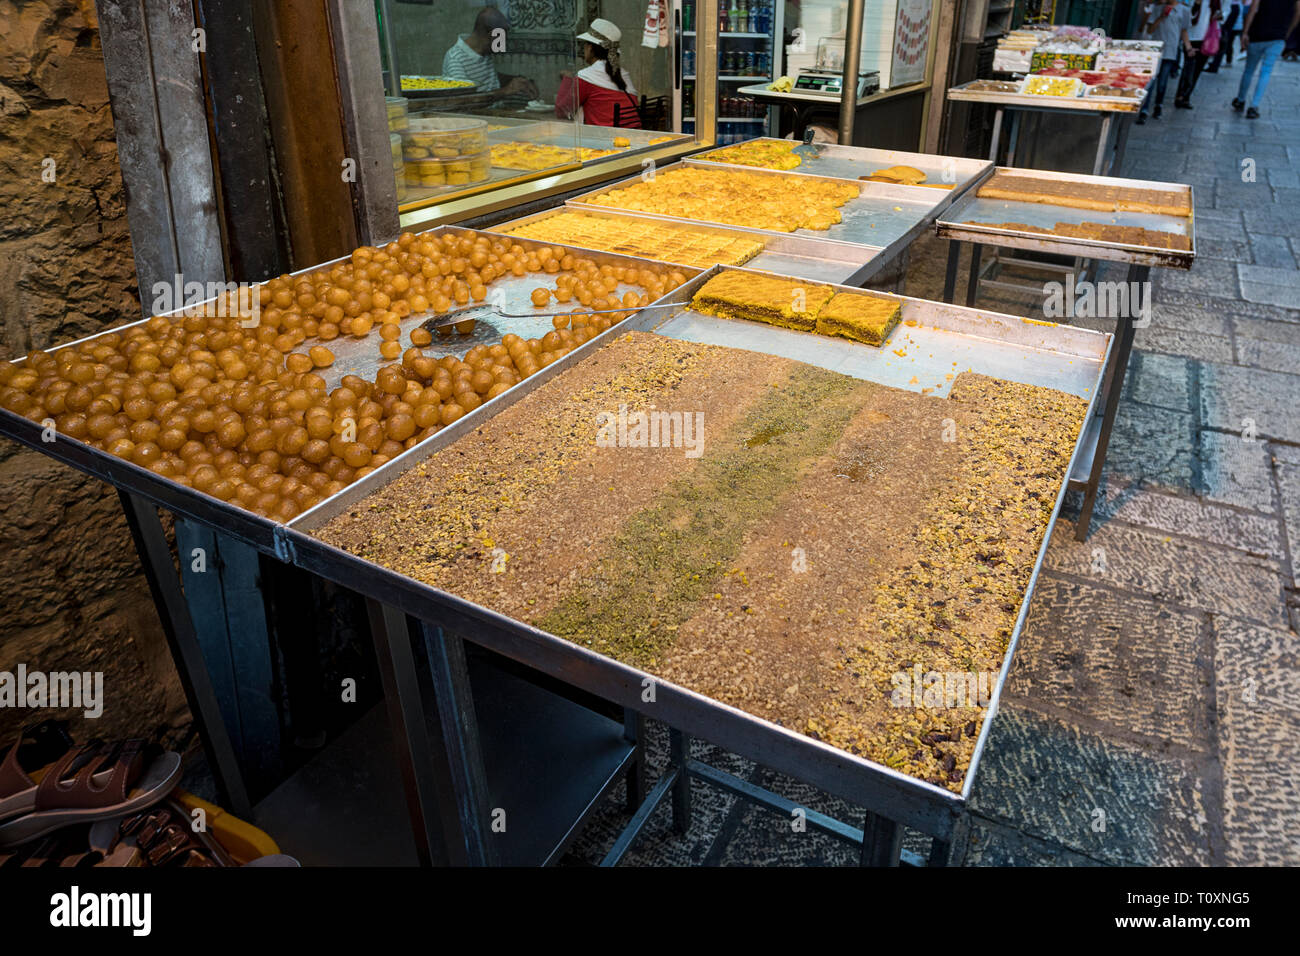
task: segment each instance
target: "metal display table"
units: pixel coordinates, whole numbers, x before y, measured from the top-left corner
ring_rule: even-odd
[[[972,83],[947,89],[948,100],[986,104],[996,107],[989,156],[989,162],[999,163],[1000,139],[1005,114],[1010,112],[1010,125],[1005,166],[1014,166],[1024,113],[1050,113],[1092,118],[1099,121],[1096,151],[1092,168],[1092,175],[1105,175],[1121,166],[1133,116],[1139,112],[1145,97],[1128,99],[1119,97],[1084,96],[1070,97],[984,91],[970,88]]]
[[[746,263],[746,267],[828,282],[857,285],[879,272],[888,260],[881,257],[885,249],[875,246],[828,241],[780,233],[771,233],[764,241],[764,251]],[[604,207],[588,207],[580,210],[584,215],[603,219],[615,223],[631,220],[657,222],[653,218],[635,212]],[[560,214],[574,210],[561,206],[491,226],[490,231],[506,233],[521,226],[546,220]],[[728,238],[754,238],[753,233],[734,227],[692,222],[691,230]]]
[[[793,117],[793,129],[796,136],[801,137],[813,116],[819,112],[837,113],[841,102],[838,94],[812,93],[793,89],[787,92],[768,90],[771,80],[758,83],[737,87],[737,93],[754,99],[765,104],[791,110]],[[860,110],[881,98],[882,94],[877,92],[857,98],[856,109]]]
[[[614,848],[621,854],[631,843],[658,802],[672,796],[677,826],[685,827],[692,776],[776,810],[794,806],[789,801],[688,758],[687,738],[697,736],[869,808],[862,830],[822,817],[809,821],[821,831],[862,844],[865,862],[898,863],[901,826],[911,827],[934,838],[932,861],[942,861],[959,829],[990,725],[986,720],[960,795],[909,776],[686,689],[324,543],[312,533],[410,469],[587,357],[586,345],[463,420],[287,524],[281,538],[292,561],[316,574],[353,586],[412,618],[437,623],[492,649],[606,699],[662,720],[672,729],[673,772],[660,779]],[[980,372],[1065,390],[1095,401],[1111,336],[1063,326],[1046,326],[1011,317],[900,297],[907,334],[920,344],[914,351],[940,371],[954,364]],[[667,316],[660,310],[642,312],[616,327],[785,356],[892,386],[917,390],[917,367],[896,362],[892,352],[816,335],[699,315],[688,308],[693,292],[719,270],[717,266],[660,300],[681,305]],[[1034,580],[1030,580],[1001,670],[990,713],[996,706],[1028,608]],[[647,680],[656,686],[655,702],[648,708],[643,695]],[[1048,540],[1045,534],[1036,559],[1034,581]],[[1059,510],[1067,485],[1063,479],[1054,507]]]
[[[992,162],[969,158],[833,144],[810,143],[796,145],[792,152],[800,159],[800,166],[786,172],[793,174],[859,180],[883,168],[901,165],[913,167],[926,175],[926,183],[914,188],[930,189],[934,194],[933,213],[941,212],[992,168]],[[729,163],[720,157],[722,150],[715,149],[694,155],[690,159],[691,164],[723,165],[744,170],[760,168]],[[734,145],[743,146],[752,143],[783,144],[791,141],[761,137]]]
[[[658,174],[684,168],[736,170],[772,179],[772,188],[780,189],[784,179],[798,177],[853,182],[860,194],[839,208],[842,221],[825,230],[799,229],[789,233],[743,226],[705,222],[705,226],[760,237],[779,255],[790,255],[804,261],[788,264],[791,268],[818,260],[837,262],[832,272],[821,271],[821,275],[838,276],[839,283],[861,286],[904,255],[910,245],[966,187],[978,180],[990,168],[978,161],[952,159],[954,170],[960,169],[961,181],[951,190],[863,181],[837,174],[848,168],[840,155],[831,155],[837,175],[812,175],[799,170],[785,171],[719,163],[693,158],[658,169]],[[699,227],[701,221],[680,216],[624,210],[592,202],[599,195],[638,182],[640,177],[630,177],[567,200],[566,207],[587,212],[634,216],[644,220],[674,222]],[[853,154],[913,155],[940,171],[948,158],[843,147],[835,147]],[[802,272],[789,272],[785,263],[755,266],[809,278]],[[862,176],[879,167],[872,162],[860,167]],[[844,275],[839,263],[854,267]]]
[[[804,163],[796,170],[778,171],[718,162],[706,153],[674,166],[733,169],[777,175],[808,175],[857,181],[859,177],[891,165],[910,165],[926,173],[928,179],[951,186],[948,190],[930,187],[895,187],[882,183],[866,184],[889,189],[864,191],[864,199],[874,203],[861,209],[856,232],[849,236],[836,229],[825,231],[803,230],[787,233],[679,219],[693,229],[727,237],[756,236],[764,240],[764,251],[746,263],[746,267],[832,283],[860,286],[901,258],[904,267],[908,246],[949,205],[993,168],[989,162],[965,158],[833,145],[800,145],[794,150]],[[634,180],[630,178],[572,199],[568,205],[512,220],[491,228],[500,232],[547,219],[572,208],[614,222],[626,218],[656,222],[669,217],[591,204],[588,198]],[[879,215],[887,233],[875,235],[867,215]],[[904,207],[892,199],[897,189],[904,190],[909,204]],[[762,138],[746,142],[784,142]]]
[[[268,555],[359,593],[367,599],[384,692],[388,729],[400,775],[417,860],[481,864],[517,858],[499,849],[490,821],[502,788],[491,764],[517,774],[520,765],[491,753],[477,705],[466,642],[488,649],[536,673],[621,707],[627,749],[601,743],[583,784],[563,787],[573,818],[534,852],[553,860],[620,775],[627,776],[632,819],[604,861],[611,866],[620,860],[658,803],[671,796],[676,827],[687,826],[692,776],[779,811],[794,807],[788,800],[689,759],[688,736],[702,738],[868,808],[862,829],[809,813],[814,828],[861,844],[864,863],[925,862],[900,852],[902,826],[932,836],[931,863],[943,863],[964,824],[965,810],[1067,482],[1062,480],[1010,638],[987,715],[960,794],[941,788],[717,701],[330,546],[312,535],[324,522],[586,358],[625,331],[636,330],[784,355],[894,387],[917,389],[885,351],[815,335],[700,316],[687,308],[695,289],[720,269],[716,266],[664,297],[676,310],[644,310],[567,354],[563,358],[286,524],[262,518],[70,438],[42,441],[40,424],[0,410],[0,433],[117,486],[189,701],[222,794],[237,815],[250,807],[157,512],[157,505],[246,542]],[[899,297],[909,337],[922,342],[929,361],[1087,396],[1094,409],[1112,343],[1110,335],[971,309]],[[640,758],[642,715],[653,716],[670,726],[673,767],[644,798],[644,762]],[[266,820],[281,820],[298,804],[290,794],[264,801]],[[343,744],[363,751],[379,720],[372,715]],[[1072,452],[1071,474],[1085,455],[1082,431]],[[656,700],[649,708],[643,696],[646,680],[656,681]],[[322,770],[319,766],[283,785],[296,788]],[[562,773],[574,776],[576,767],[564,757],[554,758]],[[524,780],[518,788],[537,798],[537,788]],[[517,240],[527,247],[554,244]]]
[[[1126,303],[1130,294],[1146,295],[1146,309],[1151,308],[1149,278],[1151,266],[1190,269],[1195,257],[1194,216],[1183,217],[1127,212],[1106,213],[1067,207],[978,197],[978,185],[956,203],[936,222],[937,236],[949,240],[943,300],[953,302],[961,242],[972,244],[965,303],[972,306],[982,285],[1023,290],[1023,283],[1001,283],[996,272],[1009,260],[1004,256],[988,264],[993,275],[986,277],[980,254],[984,245],[1073,257],[1075,262],[1101,259],[1129,264],[1125,279]],[[1110,437],[1121,395],[1136,328],[1150,323],[1150,315],[1136,315],[1130,307],[1117,309],[1115,335],[1118,344],[1108,369],[1102,400],[1086,429],[1084,451],[1071,469],[1070,487],[1085,494],[1075,539],[1086,540]],[[1058,222],[1078,223],[1099,220],[1184,234],[1190,238],[1188,251],[1007,229],[1008,222],[1050,229]],[[1132,187],[1185,194],[1194,211],[1192,186],[1105,177],[1088,177],[1043,171],[1018,169],[1005,171],[1049,181]],[[1020,263],[1033,268],[1044,268],[1044,264],[1027,259]]]

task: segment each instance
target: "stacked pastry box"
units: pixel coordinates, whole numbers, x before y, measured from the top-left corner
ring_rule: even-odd
[[[1030,66],[1031,72],[1040,72],[1045,69],[1080,69],[1089,70],[1095,67],[1102,48],[1103,37],[1090,33],[1059,32],[1038,45],[1032,52]]]
[[[1007,35],[999,39],[994,55],[993,70],[998,72],[1029,73],[1032,52],[1047,34],[1043,30],[1026,28],[1012,31]]]
[[[1096,65],[1099,70],[1128,70],[1135,73],[1152,73],[1159,68],[1163,45],[1160,41],[1126,40],[1108,39],[1098,60]]]

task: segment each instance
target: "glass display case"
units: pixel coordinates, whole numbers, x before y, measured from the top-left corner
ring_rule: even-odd
[[[578,0],[496,0],[488,5],[470,0],[375,0],[393,169],[401,214],[566,174],[640,168],[642,158],[690,149],[711,142],[712,129],[684,123],[674,104],[682,95],[681,32],[672,0],[597,0],[579,5]]]

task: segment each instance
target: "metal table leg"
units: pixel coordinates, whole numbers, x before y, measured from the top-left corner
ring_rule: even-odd
[[[910,250],[910,246],[905,248],[897,260],[898,273],[895,282],[894,293],[898,295],[905,295],[905,290],[906,276],[910,260],[909,256]]]
[[[861,865],[876,867],[895,867],[899,865],[903,827],[895,822],[868,811],[865,816],[861,857]]]
[[[994,117],[989,155],[989,161],[997,166],[1000,150],[1000,142],[1001,128],[1003,123],[1004,107],[998,106],[995,112]]]
[[[1022,123],[1022,116],[1021,112],[1013,110],[1011,116],[1011,122],[1008,140],[1007,154],[1005,164],[1008,167],[1015,167],[1015,155]]]
[[[1110,149],[1110,137],[1113,120],[1112,114],[1106,112],[1102,118],[1098,146],[1094,161],[1093,175],[1105,175],[1108,170],[1107,160]]]
[[[451,774],[438,707],[426,712],[422,702],[421,676],[417,671],[409,624],[404,613],[368,598],[367,607],[396,754],[410,815],[417,856],[423,866],[481,862],[470,858],[470,842],[461,831],[459,805],[449,785]],[[425,681],[431,680],[432,668],[426,657]]]
[[[1103,391],[1105,401],[1099,433],[1075,534],[1076,541],[1085,541],[1088,535],[1110,437],[1121,398],[1129,360],[1135,335],[1134,317],[1130,314],[1118,317],[1115,335],[1117,345],[1112,354],[1112,361],[1106,372]],[[1146,283],[1149,278],[1150,266],[1130,264],[1127,279],[1130,283]]]
[[[927,861],[927,866],[934,867],[960,866],[963,862],[966,846],[966,840],[969,828],[969,814],[963,810],[954,821],[952,834],[948,840],[932,839],[931,849]]]
[[[971,243],[971,258],[969,269],[965,304],[968,308],[973,306],[977,297],[980,278],[980,268],[982,248],[982,243]]]
[[[119,497],[192,714],[197,722],[199,734],[222,801],[231,812],[246,819],[251,817],[251,806],[242,773],[226,726],[221,716],[219,705],[177,574],[171,551],[165,537],[156,507],[130,492],[119,488]]]
[[[1115,149],[1111,160],[1110,171],[1122,171],[1127,142],[1133,121],[1131,114],[1117,117],[1117,128]]]
[[[436,626],[421,621],[419,632],[430,663],[432,691],[450,772],[450,791],[456,802],[456,819],[444,820],[444,832],[448,832],[448,824],[459,831],[464,841],[464,861],[472,865],[491,865],[497,862],[488,825],[491,813],[489,793],[463,639]],[[453,861],[460,854],[461,847],[451,848]]]
[[[689,739],[680,731],[670,728],[670,765],[678,769],[677,777],[673,784],[672,809],[674,831],[679,834],[685,834],[690,826],[691,805],[690,776],[687,770],[689,755]]]
[[[952,304],[955,291],[955,287],[960,255],[960,242],[953,240],[949,240],[942,301]]]
[[[636,747],[637,756],[628,769],[626,779],[626,787],[627,805],[629,812],[635,812],[644,801],[646,792],[645,729],[644,717],[635,711],[625,708],[624,717],[625,738]]]

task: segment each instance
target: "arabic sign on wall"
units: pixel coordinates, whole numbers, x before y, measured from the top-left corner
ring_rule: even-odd
[[[932,7],[932,0],[898,0],[894,36],[892,64],[889,80],[890,87],[897,87],[921,81],[924,77],[930,30]]]

